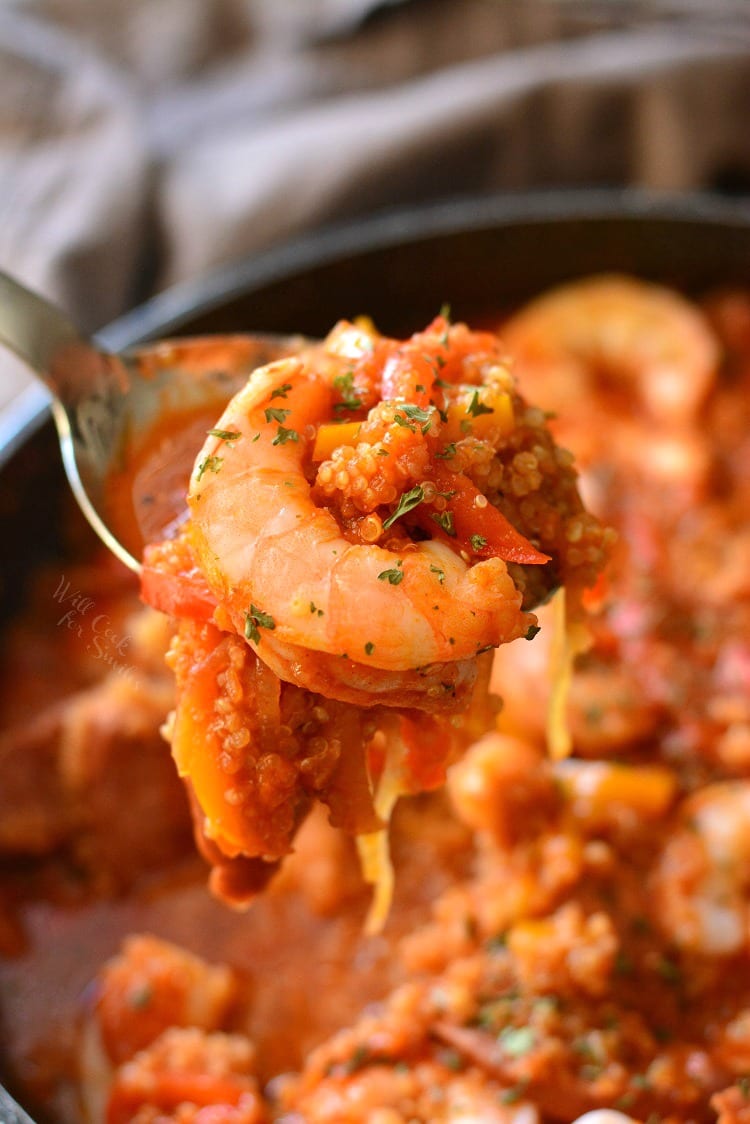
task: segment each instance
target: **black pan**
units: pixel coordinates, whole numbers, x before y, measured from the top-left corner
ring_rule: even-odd
[[[423,326],[447,302],[455,318],[483,319],[567,278],[613,269],[667,282],[691,292],[730,282],[750,284],[750,201],[731,201],[711,196],[653,197],[630,191],[597,191],[475,198],[386,214],[352,225],[327,230],[220,271],[206,279],[175,287],[113,323],[99,334],[102,343],[115,351],[152,339],[178,334],[248,330],[324,334],[338,318],[369,313],[383,332],[398,334]],[[58,552],[61,539],[59,493],[64,484],[53,435],[44,410],[36,410],[0,433],[0,525],[5,546],[0,563],[0,621],[17,605],[23,576],[34,562]]]
[[[175,288],[125,316],[99,334],[103,344],[117,350],[150,339],[177,334],[247,330],[297,331],[320,336],[339,318],[369,313],[383,332],[396,334],[420,328],[447,302],[455,319],[483,320],[557,282],[587,273],[617,270],[665,281],[692,293],[728,283],[750,284],[750,203],[706,197],[649,197],[627,191],[470,199],[377,217],[353,226],[328,230],[225,270],[205,280]],[[19,421],[0,451],[0,534],[4,547],[0,561],[0,614],[5,618],[22,604],[25,577],[41,559],[58,556],[64,550],[67,490],[52,427],[41,410]],[[0,1095],[0,1124],[15,1124],[12,1112]]]

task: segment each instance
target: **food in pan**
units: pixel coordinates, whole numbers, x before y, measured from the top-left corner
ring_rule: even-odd
[[[190,520],[177,544],[171,540],[146,550],[145,598],[177,615],[181,623],[169,657],[177,678],[177,706],[170,733],[174,757],[194,799],[197,830],[215,867],[211,885],[234,904],[252,897],[293,847],[294,835],[314,799],[327,804],[333,823],[358,836],[367,870],[375,873],[380,889],[375,915],[382,921],[390,882],[384,851],[384,826],[398,794],[433,788],[443,780],[446,766],[492,718],[487,676],[494,648],[538,632],[532,609],[563,584],[573,607],[603,567],[609,534],[581,504],[571,454],[554,443],[543,413],[518,395],[501,339],[440,317],[404,342],[386,338],[366,322],[338,324],[322,344],[257,370],[224,410],[196,460],[189,491]]]
[[[207,894],[187,839],[188,815],[171,772],[159,773],[156,728],[171,704],[162,661],[167,617],[138,606],[111,569],[70,572],[58,597],[59,573],[41,575],[33,609],[9,637],[5,706],[20,717],[5,741],[3,775],[15,778],[16,800],[0,806],[5,876],[0,992],[16,1081],[61,1119],[158,1124],[487,1121],[503,1124],[710,1122],[743,1124],[750,1104],[750,530],[750,296],[740,291],[710,295],[699,303],[635,280],[607,278],[582,282],[528,305],[500,326],[500,339],[512,342],[519,389],[555,416],[548,424],[576,457],[585,504],[619,534],[605,575],[585,595],[590,647],[576,657],[564,712],[573,750],[564,760],[548,753],[548,711],[560,632],[553,627],[556,603],[534,609],[542,629],[532,641],[501,645],[493,656],[489,686],[504,699],[449,770],[446,789],[403,798],[393,814],[394,902],[380,935],[362,931],[368,905],[353,844],[317,807],[299,827],[293,852],[246,913],[234,913]],[[126,754],[140,761],[150,806],[135,780],[126,794],[109,787],[112,767]],[[30,665],[53,668],[44,693],[27,700],[38,712],[35,729],[20,720]],[[86,650],[102,613],[110,617],[112,668]],[[73,613],[83,634],[49,627],[49,605]],[[114,845],[134,809],[137,826],[124,853]],[[565,372],[578,389],[567,400],[559,390]],[[571,526],[569,563],[580,533]],[[130,638],[116,658],[113,642]]]

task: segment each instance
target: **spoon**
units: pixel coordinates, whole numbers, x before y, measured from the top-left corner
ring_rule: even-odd
[[[0,270],[0,343],[12,350],[45,385],[52,395],[52,411],[58,432],[64,467],[74,494],[87,519],[106,546],[133,571],[140,572],[139,556],[145,542],[172,534],[186,514],[185,498],[190,471],[204,434],[255,368],[298,352],[307,341],[302,336],[234,335],[160,341],[118,354],[107,353],[83,335],[60,309]]]
[[[32,1118],[25,1112],[2,1086],[0,1086],[0,1124],[34,1124]]]

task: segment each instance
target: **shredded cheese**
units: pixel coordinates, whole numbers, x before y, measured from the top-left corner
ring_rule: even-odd
[[[364,931],[368,935],[374,935],[382,931],[390,910],[394,887],[394,872],[390,854],[389,837],[390,818],[398,799],[408,791],[405,780],[404,763],[406,748],[395,729],[389,729],[384,768],[375,790],[374,805],[376,813],[386,826],[375,832],[357,836],[357,847],[363,876],[366,882],[374,887],[372,902],[365,923]]]
[[[560,587],[553,599],[553,630],[550,661],[550,673],[552,686],[546,724],[546,735],[549,754],[556,761],[570,756],[572,749],[572,739],[567,717],[567,705],[572,679],[574,663],[577,656],[587,650],[591,643],[590,634],[579,612],[572,611],[564,587]]]

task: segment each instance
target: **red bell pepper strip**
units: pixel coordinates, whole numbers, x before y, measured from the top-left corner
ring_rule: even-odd
[[[540,565],[549,561],[551,557],[536,549],[510,522],[498,509],[491,504],[464,474],[455,474],[442,467],[435,467],[434,481],[439,493],[445,494],[446,506],[442,513],[429,504],[421,504],[413,510],[413,516],[420,526],[434,537],[436,533],[456,549],[480,560],[495,557],[516,563]]]
[[[141,598],[149,605],[168,615],[189,618],[199,622],[211,621],[217,602],[201,572],[187,552],[180,549],[180,543],[153,543],[145,549],[141,572]]]

